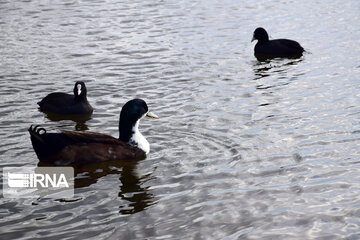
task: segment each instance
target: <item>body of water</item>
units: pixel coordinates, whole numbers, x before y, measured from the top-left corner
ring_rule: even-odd
[[[0,199],[0,239],[356,239],[360,239],[360,77],[360,1],[280,1],[259,0],[255,1],[139,1],[135,0],[61,1],[23,1],[0,1],[0,167],[25,167],[39,164],[26,129],[32,124],[40,124],[50,131],[67,130],[88,130],[118,136],[118,120],[122,104],[133,98],[143,98],[160,120],[142,119],[140,129],[150,142],[151,152],[144,161],[88,166],[77,169],[75,196],[71,199]],[[76,80],[86,82],[89,100],[95,111],[88,121],[52,120],[37,110],[37,102],[50,92],[59,91],[71,93]],[[272,38],[290,38],[298,41],[307,51],[300,59],[275,59],[259,63],[253,55],[254,43],[250,43],[253,31],[260,26],[265,28]]]

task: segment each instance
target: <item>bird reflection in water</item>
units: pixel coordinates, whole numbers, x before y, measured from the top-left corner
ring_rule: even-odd
[[[272,60],[268,59],[261,61],[254,61],[253,66],[253,68],[255,76],[254,80],[258,80],[262,78],[265,78],[277,73],[284,74],[286,74],[287,70],[291,67],[296,65],[301,62],[304,58],[287,58],[285,59],[277,58],[276,59],[272,59]]]
[[[48,119],[56,122],[64,120],[71,120],[76,123],[75,125],[75,129],[76,131],[80,131],[89,130],[88,126],[87,126],[86,122],[91,119],[92,113],[89,114],[73,115],[59,114],[47,112],[43,112]]]
[[[144,183],[151,178],[151,174],[147,174],[140,177],[136,171],[137,164],[140,160],[130,160],[128,161],[111,161],[91,164],[80,166],[74,166],[75,184],[75,194],[77,189],[88,187],[96,183],[101,178],[113,174],[120,175],[119,180],[120,180],[119,191],[118,195],[121,199],[126,201],[126,203],[121,202],[120,208],[119,212],[124,215],[133,214],[141,211],[154,204],[155,204],[154,195],[149,192],[150,186],[143,187]],[[50,166],[47,164],[39,163],[38,166]]]
[[[120,206],[120,213],[125,214],[131,214],[139,212],[143,210],[154,203],[153,199],[155,195],[148,193],[149,186],[143,188],[142,184],[151,178],[151,174],[143,175],[145,176],[138,177],[135,171],[135,164],[130,164],[132,165],[127,165],[123,167],[121,177],[120,175],[120,180],[122,184],[120,187],[120,191],[118,195],[121,198],[131,203],[126,206]]]

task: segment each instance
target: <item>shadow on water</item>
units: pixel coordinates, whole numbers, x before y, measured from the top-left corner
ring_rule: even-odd
[[[71,115],[67,114],[59,114],[48,112],[43,112],[39,110],[41,112],[45,114],[46,118],[47,118],[52,121],[59,122],[57,121],[67,120],[71,120],[75,122],[76,123],[75,128],[76,131],[80,131],[89,130],[88,125],[87,127],[86,121],[90,120],[92,115],[92,113],[88,114]]]
[[[74,166],[75,186],[75,191],[81,188],[88,187],[98,182],[100,178],[110,175],[120,175],[119,179],[120,181],[118,197],[127,202],[127,204],[123,204],[119,206],[119,212],[124,215],[133,214],[142,211],[155,203],[153,194],[149,193],[150,186],[143,187],[144,183],[151,178],[151,174],[147,174],[140,177],[136,171],[137,164],[141,159],[139,160],[117,161],[111,161],[91,164],[80,166]],[[52,166],[52,165],[41,163],[39,161],[38,166]]]
[[[296,65],[302,61],[303,61],[303,58],[294,58],[296,59],[288,58],[285,59],[281,58],[276,58],[272,59],[268,59],[261,61],[254,61],[253,64],[254,75],[255,74],[254,80],[259,80],[259,79],[271,76],[274,73],[280,73],[285,72],[287,71],[289,67]]]

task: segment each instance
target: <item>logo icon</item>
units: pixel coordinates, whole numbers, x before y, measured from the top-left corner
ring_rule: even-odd
[[[14,168],[10,167],[5,167],[3,170],[3,177],[4,181],[3,188],[3,196],[6,198],[22,198],[35,197],[33,198],[43,197],[66,198],[73,197],[74,193],[74,169],[71,167],[36,167],[38,168],[18,167]]]

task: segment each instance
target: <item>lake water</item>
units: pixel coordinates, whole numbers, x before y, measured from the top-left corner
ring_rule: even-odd
[[[340,1],[270,1],[266,0],[250,1],[139,1],[135,0],[61,1],[22,1],[0,1],[0,167],[37,166],[38,160],[32,148],[27,128],[32,124],[40,124],[50,131],[67,130],[88,130],[118,136],[118,121],[120,109],[125,102],[136,97],[146,100],[150,108],[160,119],[142,119],[140,129],[151,144],[151,154],[144,160],[136,162],[98,165],[77,169],[75,197],[71,199],[0,199],[0,239],[311,239],[360,239],[360,38],[360,0]],[[74,81],[85,81],[88,89],[88,98],[95,110],[90,120],[81,122],[68,120],[52,121],[38,111],[36,102],[50,92],[59,91],[72,93]],[[299,41],[307,51],[300,59],[276,59],[259,63],[253,55],[254,43],[250,43],[254,29],[263,26],[272,38],[289,38]]]

